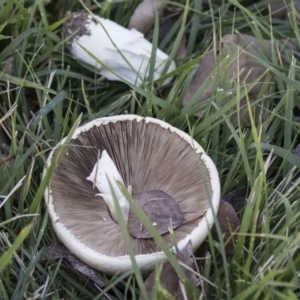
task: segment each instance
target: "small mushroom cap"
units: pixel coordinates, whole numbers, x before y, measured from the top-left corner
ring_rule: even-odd
[[[122,273],[132,269],[132,265],[120,226],[113,221],[110,215],[106,204],[101,197],[97,197],[93,188],[93,183],[86,180],[91,172],[100,153],[106,150],[114,162],[124,181],[125,186],[132,186],[133,195],[149,191],[161,191],[171,196],[177,203],[183,215],[184,220],[189,221],[174,230],[174,236],[169,233],[161,235],[167,244],[174,249],[174,238],[180,251],[191,239],[193,250],[197,249],[207,235],[214,222],[213,212],[217,212],[220,199],[220,186],[218,174],[215,166],[198,143],[187,134],[162,121],[151,118],[145,118],[132,115],[124,115],[98,119],[78,128],[75,132],[65,152],[54,171],[45,194],[45,199],[54,229],[59,238],[72,253],[91,266],[108,274]],[[166,259],[165,255],[157,244],[154,239],[142,239],[131,237],[132,246],[135,253],[135,258],[142,272],[147,272],[153,269],[157,263]],[[49,167],[58,148],[64,145],[65,138],[55,148],[48,157],[47,166]]]

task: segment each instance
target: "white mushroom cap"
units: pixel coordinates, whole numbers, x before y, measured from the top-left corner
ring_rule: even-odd
[[[64,25],[63,31],[66,36],[70,36],[75,33],[75,35],[67,43],[69,50],[74,57],[86,67],[93,71],[98,70],[100,74],[110,80],[114,80],[121,81],[120,77],[129,82],[138,85],[142,85],[142,80],[146,80],[149,73],[150,64],[152,49],[153,45],[144,38],[143,34],[133,29],[129,30],[110,20],[102,18],[98,16],[93,16],[85,12],[80,12],[73,15]],[[157,48],[155,59],[155,71],[153,80],[160,78],[168,60],[168,55]],[[99,64],[88,52],[89,52],[110,69],[109,71]],[[176,67],[175,63],[173,60],[168,68],[168,72],[173,71]],[[167,79],[164,84],[168,83],[172,79]]]
[[[180,251],[191,239],[193,250],[197,249],[206,237],[214,221],[213,212],[217,212],[220,199],[220,184],[217,170],[213,162],[205,153],[201,146],[187,134],[162,121],[150,117],[145,118],[133,115],[124,115],[98,119],[77,128],[65,153],[56,167],[45,193],[45,200],[54,229],[60,239],[70,251],[87,264],[110,275],[120,272],[122,273],[132,269],[132,264],[119,225],[113,222],[105,202],[100,197],[96,197],[92,183],[86,180],[93,168],[99,155],[99,151],[107,150],[123,178],[126,186],[132,185],[133,194],[151,190],[160,190],[172,196],[178,204],[186,220],[195,220],[184,224],[174,230],[174,235],[178,242],[177,246]],[[137,239],[132,237],[132,245],[135,252],[135,258],[142,272],[146,272],[153,269],[157,263],[166,259],[165,255],[153,239]],[[50,154],[47,161],[47,167],[49,167],[57,149],[65,142],[64,138]],[[174,247],[171,236],[168,232],[162,236],[170,247]],[[197,220],[200,215],[204,216]]]

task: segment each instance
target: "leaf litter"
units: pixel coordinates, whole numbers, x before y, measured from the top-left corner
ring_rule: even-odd
[[[234,209],[231,204],[228,203],[223,200],[221,200],[219,206],[218,212],[217,214],[217,218],[222,234],[223,240],[226,245],[225,246],[225,253],[228,255],[234,254],[235,243],[234,242],[235,235],[237,232],[240,226],[240,221]],[[215,224],[212,228],[212,235],[215,240],[219,240],[219,238],[217,232],[216,226]]]
[[[263,58],[272,59],[273,54],[288,52],[291,53],[298,49],[294,40],[266,40],[260,41],[254,37],[243,34],[229,34],[222,37],[221,42],[222,46],[219,52],[216,47],[205,54],[197,67],[189,87],[184,97],[183,104],[184,106],[188,105],[198,90],[203,86],[204,90],[196,101],[197,106],[204,105],[207,100],[212,96],[214,90],[221,82],[225,78],[226,84],[230,83],[234,85],[237,80],[244,86],[248,86],[248,98],[245,97],[240,100],[240,113],[245,115],[248,109],[247,102],[251,102],[255,100],[268,76],[268,69],[253,58]],[[224,105],[233,98],[232,93],[223,97],[222,105]],[[195,114],[195,116],[202,117],[205,111],[205,108]],[[237,114],[233,113],[231,119],[233,123],[237,118]],[[253,83],[259,78],[261,79],[258,83]],[[243,122],[250,121],[246,118]],[[223,69],[225,74],[221,76]]]
[[[161,235],[169,232],[170,228],[175,229],[182,225],[185,220],[179,206],[175,200],[170,196],[164,192],[159,190],[152,190],[154,191],[145,192],[135,195],[134,198],[137,203],[142,209],[153,225]],[[153,238],[140,220],[132,210],[130,210],[127,224],[129,233],[133,236],[137,238]]]
[[[274,1],[274,3],[269,3],[268,7],[270,12],[272,15],[272,16],[283,20],[287,20],[289,18],[288,14],[292,12],[292,7],[294,7],[297,14],[298,13],[299,15],[300,11],[300,2],[299,0],[289,1],[280,0],[278,1]],[[297,16],[297,20],[299,21],[299,16]]]
[[[158,273],[159,269],[154,270],[145,281],[145,286],[146,292],[149,297],[155,292],[155,288],[158,279],[158,294],[161,295],[161,294],[165,296],[164,300],[165,299],[173,299],[177,300],[192,299],[190,295],[185,291],[180,279],[170,262],[166,262],[162,264],[160,274]],[[192,243],[190,240],[185,247],[180,251],[176,253],[175,257],[180,263],[191,285],[194,290],[194,296],[198,294],[197,285],[197,277],[193,269],[193,256]],[[139,300],[144,300],[141,296]]]
[[[43,248],[40,258],[40,262],[55,261],[55,260],[64,259],[72,266],[72,268],[83,276],[91,280],[100,287],[106,286],[105,280],[101,277],[100,272],[89,266],[83,262],[70,252],[64,245],[60,244],[53,244]]]

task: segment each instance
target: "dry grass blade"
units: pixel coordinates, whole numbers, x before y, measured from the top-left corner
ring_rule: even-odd
[[[11,196],[12,195],[16,192],[15,191],[21,187],[23,182],[26,177],[25,175],[24,177],[19,180],[19,181],[9,193],[0,204],[0,209]]]
[[[1,126],[1,122],[2,124],[7,118],[11,116],[16,109],[17,107],[17,103],[14,103],[11,107],[1,119],[0,117],[0,124]]]

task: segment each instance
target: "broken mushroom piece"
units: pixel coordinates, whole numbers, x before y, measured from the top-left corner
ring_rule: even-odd
[[[53,149],[48,158],[44,174],[61,147],[67,147],[54,170],[45,194],[45,200],[53,226],[59,238],[72,253],[89,265],[110,275],[131,270],[132,264],[118,220],[118,215],[114,216],[114,207],[109,204],[110,199],[104,197],[114,188],[115,201],[122,198],[124,189],[119,189],[123,184],[147,215],[147,211],[143,207],[148,200],[154,201],[158,198],[164,201],[175,201],[184,220],[177,228],[169,226],[169,231],[160,234],[171,249],[181,250],[191,239],[193,250],[197,249],[205,238],[214,222],[213,212],[217,212],[220,199],[220,186],[218,174],[214,164],[198,143],[187,134],[162,121],[151,118],[145,118],[133,115],[123,115],[97,119],[78,128],[67,146],[65,138]],[[137,263],[143,273],[153,270],[156,264],[165,260],[165,255],[152,237],[139,238],[131,234],[131,241]],[[132,221],[133,210],[129,208],[128,227],[135,225]],[[154,213],[164,215],[165,208]],[[102,181],[105,177],[104,182],[98,183],[98,179]],[[151,220],[153,214],[148,217]],[[173,228],[172,233],[168,232]]]
[[[110,20],[102,18],[98,16],[89,14],[86,12],[80,12],[72,15],[66,22],[63,28],[63,32],[66,37],[70,37],[67,43],[67,47],[76,60],[92,71],[97,71],[109,80],[126,81],[140,86],[148,78],[151,62],[155,59],[155,64],[153,80],[159,79],[166,68],[166,65],[169,58],[167,54],[156,48],[154,59],[152,56],[152,49],[153,45],[145,39],[143,34],[134,29],[127,29]],[[173,71],[176,67],[173,60],[168,67],[168,72]],[[167,79],[164,84],[170,83],[171,79]]]
[[[97,196],[101,196],[108,206],[111,215],[114,221],[118,224],[118,219],[117,210],[114,201],[112,191],[113,190],[116,198],[119,203],[123,217],[127,224],[130,205],[126,197],[121,190],[124,185],[123,179],[117,169],[112,160],[109,156],[106,150],[103,150],[101,158],[95,165],[91,174],[86,179],[92,182],[96,185],[98,189],[101,193],[95,195]],[[130,185],[127,190],[131,195],[132,191]]]

